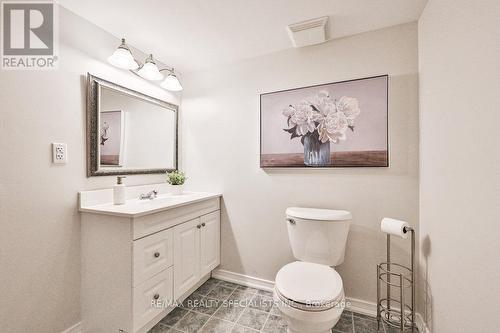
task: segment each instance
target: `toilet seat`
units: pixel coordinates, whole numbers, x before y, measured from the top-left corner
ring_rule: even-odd
[[[306,262],[296,261],[281,268],[276,277],[275,289],[277,297],[286,304],[295,308],[306,311],[322,311],[330,309],[338,304],[344,297],[342,280],[339,274],[332,268],[328,266],[320,264]]]

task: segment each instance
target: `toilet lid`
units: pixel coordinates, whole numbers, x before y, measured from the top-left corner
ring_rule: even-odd
[[[343,286],[341,277],[334,269],[328,266],[320,264],[297,261],[286,265],[277,273],[275,286],[279,294],[296,303],[310,306],[323,307],[332,307],[343,298]]]
[[[291,217],[309,220],[326,221],[338,221],[349,220],[353,218],[350,212],[343,210],[320,209],[314,208],[292,207],[286,208],[286,215]]]

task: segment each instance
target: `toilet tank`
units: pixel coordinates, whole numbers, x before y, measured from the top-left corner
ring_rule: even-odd
[[[286,216],[287,226],[290,244],[295,258],[302,261],[316,263],[331,266],[336,266],[342,263],[344,259],[345,248],[351,220],[352,216],[350,212],[343,210],[336,210],[296,207],[291,207],[286,209]]]

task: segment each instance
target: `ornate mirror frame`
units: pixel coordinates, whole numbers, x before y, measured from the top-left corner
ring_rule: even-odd
[[[86,107],[87,113],[87,124],[86,128],[87,140],[87,177],[118,175],[149,174],[156,174],[169,172],[177,169],[178,165],[178,105],[172,104],[111,82],[100,78],[87,72],[87,103]],[[172,110],[175,114],[175,148],[174,157],[175,159],[174,168],[122,169],[124,170],[99,168],[99,143],[98,139],[99,129],[99,114],[100,110],[99,105],[99,87],[108,88],[156,105]]]

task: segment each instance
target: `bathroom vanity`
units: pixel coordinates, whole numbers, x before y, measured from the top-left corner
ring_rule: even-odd
[[[81,249],[82,263],[81,276],[82,324],[83,332],[102,333],[125,332],[129,333],[146,332],[174,308],[174,302],[182,300],[209,278],[211,271],[220,264],[220,194],[189,192],[179,195],[168,195],[169,185],[165,184],[129,187],[127,193],[127,202],[123,205],[112,205],[112,190],[83,191],[79,195],[79,209],[81,213]],[[155,189],[159,195],[151,200],[140,200],[139,195]]]

